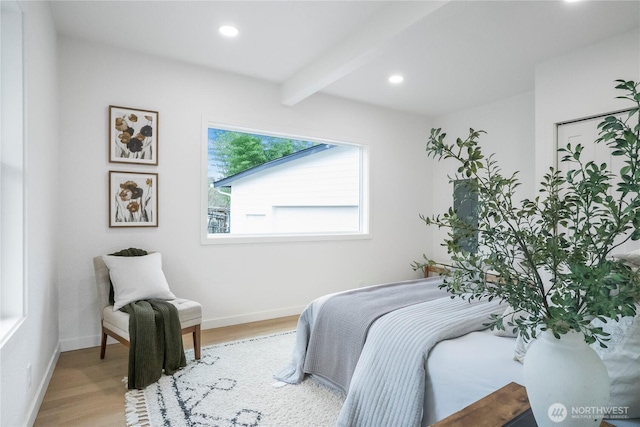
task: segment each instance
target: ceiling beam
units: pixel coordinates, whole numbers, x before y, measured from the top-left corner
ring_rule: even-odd
[[[304,67],[282,84],[281,89],[282,103],[287,106],[292,106],[296,104],[360,67],[380,55],[391,46],[394,39],[414,24],[441,7],[446,4],[449,0],[443,1],[424,1],[394,2],[378,10],[370,19],[323,55]]]

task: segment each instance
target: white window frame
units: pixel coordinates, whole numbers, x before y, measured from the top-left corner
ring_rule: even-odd
[[[25,179],[26,173],[25,161],[26,143],[25,117],[24,40],[23,12],[18,2],[11,0],[5,0],[0,7],[0,20],[2,20],[2,66],[0,71],[2,99],[0,110],[0,127],[2,131],[0,137],[0,214],[0,305],[0,348],[4,345],[24,321],[27,315],[27,296],[25,255],[26,209]]]
[[[365,145],[323,138],[304,136],[291,133],[278,132],[224,124],[202,117],[201,190],[201,224],[200,231],[202,245],[219,244],[230,244],[282,242],[319,241],[332,241],[366,239],[371,239],[370,220],[370,187],[369,160],[370,148]],[[360,230],[355,232],[302,233],[264,234],[244,234],[240,235],[228,234],[208,234],[208,131],[211,128],[277,137],[331,144],[357,146],[360,150],[360,198],[359,202],[360,224]]]

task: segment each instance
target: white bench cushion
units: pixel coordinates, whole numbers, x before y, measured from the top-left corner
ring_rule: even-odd
[[[202,316],[202,308],[199,303],[186,299],[178,298],[167,302],[171,303],[177,308],[182,329],[200,324]],[[114,332],[129,341],[129,315],[125,312],[118,310],[114,311],[113,306],[111,305],[103,309],[103,322],[104,327]]]

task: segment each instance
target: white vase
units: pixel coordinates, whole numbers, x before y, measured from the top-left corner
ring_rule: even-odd
[[[543,331],[527,352],[524,364],[524,381],[533,414],[539,427],[554,426],[599,426],[609,402],[610,386],[606,366],[592,348],[585,343],[583,333],[571,331],[557,339],[551,331]]]

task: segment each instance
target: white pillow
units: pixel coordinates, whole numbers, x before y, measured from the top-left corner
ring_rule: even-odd
[[[638,269],[640,266],[640,253],[634,252],[623,254],[617,254],[612,257],[615,259],[624,261],[624,263],[632,269]]]
[[[640,417],[640,304],[636,304],[636,317],[623,317],[617,322],[609,320],[606,324],[596,319],[591,322],[593,326],[601,326],[605,332],[610,333],[610,340],[606,342],[607,348],[601,348],[599,344],[595,343],[591,345],[603,361],[607,369],[611,383],[610,406],[628,407],[627,414],[630,418]]]
[[[493,329],[492,333],[497,336],[506,337],[516,338],[518,334],[517,329],[514,333],[514,326],[509,326],[508,323],[510,322],[514,324],[516,319],[525,317],[525,313],[521,311],[515,311],[509,304],[506,309],[502,315],[503,317],[502,322],[504,326],[505,330],[500,330],[496,328]]]
[[[106,255],[102,257],[109,271],[114,290],[114,311],[118,310],[131,302],[147,299],[154,299],[171,300],[177,298],[170,290],[162,268],[161,253],[153,253],[145,256],[135,256],[131,257]]]
[[[528,342],[520,332],[518,332],[515,343],[514,354],[514,360],[518,361],[523,364],[528,350],[532,344],[537,338],[534,338],[530,336]],[[539,326],[536,330],[536,337],[541,333]]]

